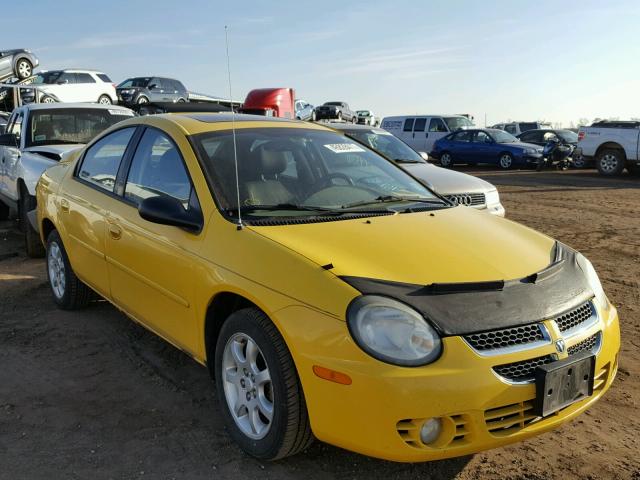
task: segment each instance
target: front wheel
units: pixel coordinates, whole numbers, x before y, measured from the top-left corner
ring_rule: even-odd
[[[53,97],[47,96],[45,96],[41,98],[41,103],[46,103],[50,104],[51,103],[57,103],[56,101]]]
[[[26,59],[20,59],[17,63],[15,72],[17,76],[20,80],[28,78],[32,75],[33,67],[30,61]]]
[[[46,251],[47,273],[50,286],[55,303],[61,308],[67,310],[73,310],[82,308],[86,306],[91,298],[92,292],[88,286],[78,279],[72,269],[65,249],[61,239],[57,231],[53,230],[48,237]]]
[[[99,98],[97,103],[99,104],[106,105],[110,105],[113,103],[111,98],[107,95],[101,95]]]
[[[143,104],[149,103],[149,102],[148,98],[144,96],[140,96],[137,100],[137,102],[136,102],[138,105]]]
[[[216,343],[215,362],[216,392],[226,425],[232,437],[245,452],[260,459],[274,460],[295,454],[309,446],[313,440],[304,396],[292,357],[282,337],[270,319],[260,309],[248,308],[234,312],[223,325]]]
[[[507,153],[502,153],[499,159],[499,166],[503,169],[510,169],[513,165],[513,158],[511,154]]]

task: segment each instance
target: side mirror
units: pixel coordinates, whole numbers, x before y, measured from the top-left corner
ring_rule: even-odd
[[[429,161],[429,157],[427,153],[422,151],[417,153],[426,161]]]
[[[19,142],[18,138],[15,134],[11,133],[5,133],[0,135],[0,146],[5,146],[10,147],[19,148]]]
[[[149,90],[152,90],[157,88],[157,85],[155,84],[150,84],[148,87]]]
[[[202,217],[192,211],[185,210],[181,202],[177,199],[173,197],[161,195],[161,196],[152,197],[145,199],[139,204],[138,209],[139,215],[144,219],[150,222],[159,224],[179,227],[194,232],[200,231],[202,227]]]

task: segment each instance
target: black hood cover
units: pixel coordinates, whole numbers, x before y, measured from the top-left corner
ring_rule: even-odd
[[[555,259],[548,267],[525,278],[507,281],[501,280],[473,283],[459,283],[420,285],[403,283],[360,277],[341,276],[341,279],[364,294],[390,297],[411,306],[422,314],[443,336],[462,335],[533,323],[552,318],[586,301],[594,295],[576,259],[577,252],[557,242],[555,246]]]

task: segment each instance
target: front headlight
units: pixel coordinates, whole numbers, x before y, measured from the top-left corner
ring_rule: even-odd
[[[535,149],[529,148],[530,149],[526,149],[522,152],[526,155],[533,155],[537,153]]]
[[[609,303],[598,276],[595,269],[590,261],[580,253],[577,251],[576,258],[577,263],[584,273],[589,285],[592,290],[599,305],[604,308],[608,308]]]
[[[347,320],[350,332],[356,343],[368,354],[384,362],[402,366],[421,366],[435,361],[441,353],[442,345],[439,335],[426,321],[421,314],[404,304],[389,298],[371,295],[357,298],[350,306],[347,313]]]
[[[491,190],[485,193],[485,201],[487,206],[491,205],[495,205],[500,203],[499,193],[498,192],[496,188],[495,190]]]

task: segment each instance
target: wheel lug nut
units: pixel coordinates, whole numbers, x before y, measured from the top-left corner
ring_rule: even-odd
[[[251,393],[249,392],[247,392],[246,397],[247,401],[250,401],[251,397]]]
[[[242,388],[245,388],[245,380],[243,379],[241,379],[240,382]]]

